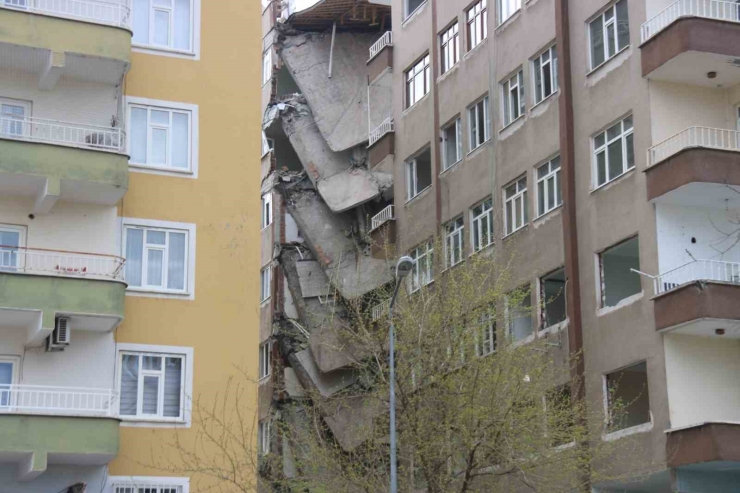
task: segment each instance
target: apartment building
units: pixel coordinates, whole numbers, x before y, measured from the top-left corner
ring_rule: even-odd
[[[258,230],[256,169],[258,101],[245,87],[257,87],[258,73],[243,62],[258,55],[258,7],[231,0],[216,3],[197,0],[3,0],[0,9],[0,492],[184,493],[210,484],[206,476],[184,470],[179,451],[165,444],[179,440],[184,448],[192,447],[199,428],[193,409],[196,399],[211,403],[239,366],[254,378],[258,364],[243,349],[257,344],[257,299],[258,245],[250,241]],[[252,393],[244,404],[257,407]]]
[[[301,397],[301,387],[310,387],[326,397],[354,383],[347,356],[327,348],[343,347],[336,320],[320,317],[331,299],[327,285],[347,299],[356,299],[391,281],[383,244],[416,259],[410,289],[420,288],[438,276],[429,261],[435,240],[444,245],[448,267],[478,252],[493,251],[513,263],[517,287],[529,286],[533,315],[511,325],[509,336],[516,340],[549,339],[554,353],[582,355],[572,375],[586,383],[575,392],[608,420],[609,399],[629,402],[626,421],[602,440],[636,440],[639,452],[624,460],[623,481],[593,485],[597,492],[731,492],[740,484],[740,458],[734,450],[740,388],[732,378],[740,353],[736,334],[740,315],[733,300],[740,294],[740,250],[738,246],[740,91],[739,61],[740,4],[714,0],[477,0],[319,0],[304,4],[263,2],[263,196],[260,424],[261,453],[290,455],[269,425],[277,402]],[[326,423],[346,451],[358,444],[349,420],[327,415]],[[647,464],[651,473],[631,479],[629,472]],[[294,336],[296,323],[311,336]]]

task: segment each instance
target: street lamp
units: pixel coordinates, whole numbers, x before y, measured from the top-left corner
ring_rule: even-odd
[[[402,256],[397,263],[395,273],[395,289],[389,305],[389,324],[390,322],[389,337],[390,341],[389,346],[390,388],[390,465],[391,469],[390,478],[390,493],[397,493],[397,468],[396,423],[395,396],[395,341],[393,317],[393,310],[395,303],[401,284],[402,279],[406,277],[412,270],[414,262],[412,258],[408,256]]]

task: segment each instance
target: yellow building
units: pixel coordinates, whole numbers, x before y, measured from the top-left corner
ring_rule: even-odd
[[[188,473],[171,443],[176,439],[190,451],[199,429],[193,402],[211,404],[226,391],[230,376],[244,388],[244,410],[256,410],[257,355],[259,318],[260,220],[258,149],[260,145],[259,3],[240,0],[83,0],[60,2],[39,0],[0,0],[0,493],[78,491],[116,493],[185,493],[202,490],[210,481],[203,475]]]

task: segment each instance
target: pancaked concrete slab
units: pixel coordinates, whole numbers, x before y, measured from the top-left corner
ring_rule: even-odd
[[[301,291],[303,298],[325,297],[330,294],[330,287],[329,280],[320,265],[316,260],[304,260],[295,262],[296,270],[299,276]]]
[[[369,54],[369,49],[378,38],[378,33],[337,33],[334,47],[331,79],[328,72],[332,37],[331,32],[312,32],[287,36],[282,43],[281,57],[310,106],[316,111],[318,128],[333,151],[344,151],[367,141],[369,133],[367,107],[367,71],[366,64]],[[373,100],[373,111],[391,115],[391,93],[380,93]]]
[[[357,377],[354,372],[347,370],[340,370],[329,373],[321,373],[313,358],[310,349],[306,349],[289,356],[289,361],[303,387],[311,386],[317,390],[323,398],[327,398],[355,383]]]
[[[374,430],[374,422],[377,417],[387,411],[387,403],[363,396],[355,396],[334,401],[325,405],[325,413],[324,420],[328,425],[337,441],[343,450],[350,452],[370,438]]]
[[[335,212],[343,212],[379,197],[382,192],[392,187],[393,183],[393,178],[391,174],[367,170],[363,168],[355,168],[332,176],[318,182],[317,187],[320,194],[330,208]]]
[[[311,335],[309,339],[309,346],[315,361],[320,371],[325,373],[348,367],[362,360],[366,353],[359,350],[353,342],[349,324],[349,318],[343,309],[335,309],[335,303],[321,303],[318,298],[306,300]]]
[[[289,367],[284,367],[284,380],[285,390],[289,397],[294,398],[302,398],[306,395],[298,379],[294,370]]]

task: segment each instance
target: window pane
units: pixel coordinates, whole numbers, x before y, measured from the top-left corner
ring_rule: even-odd
[[[146,236],[147,244],[156,245],[166,245],[166,232],[153,230],[148,230]]]
[[[606,27],[607,35],[607,57],[609,58],[615,55],[616,51],[616,43],[615,24],[611,24]]]
[[[138,393],[139,355],[128,355],[124,354],[122,358],[121,377],[120,406],[120,414],[125,415],[136,415],[137,411]]]
[[[545,66],[545,70],[543,75],[544,83],[544,97],[548,96],[553,93],[552,84],[552,78],[551,69],[553,65],[549,64]]]
[[[152,249],[148,250],[148,254],[147,261],[148,259],[147,278],[147,285],[152,286],[157,286],[161,287],[163,284],[162,280],[163,268],[162,264],[164,251],[160,250]]]
[[[169,29],[170,15],[167,11],[155,10],[154,21],[154,44],[169,46],[169,35],[170,37]]]
[[[523,208],[523,221],[522,225],[527,224],[528,222],[528,209],[527,192],[525,191],[522,196]]]
[[[152,129],[152,141],[151,164],[162,165],[166,165],[167,153],[167,137],[168,131],[164,129]]]
[[[554,177],[550,177],[546,182],[547,184],[547,188],[548,192],[547,197],[548,198],[547,203],[547,209],[550,210],[555,207],[555,181]]]
[[[614,125],[607,130],[607,140],[610,141],[612,140],[621,134],[621,122]]]
[[[20,233],[16,231],[7,231],[0,230],[0,269],[14,271],[18,266],[18,251],[12,247],[16,247],[20,246]],[[3,247],[10,247],[12,248],[1,248]]]
[[[174,21],[174,48],[189,51],[191,47],[191,0],[175,0]]]
[[[541,64],[540,56],[534,60],[534,73],[535,95],[535,99],[538,103],[542,98],[542,92],[541,94],[542,87]]]
[[[133,43],[149,44],[149,0],[134,0],[133,9]]]
[[[623,173],[622,146],[621,140],[617,140],[608,146],[609,180],[613,179]]]
[[[632,169],[635,165],[634,155],[633,140],[633,134],[629,134],[625,139],[626,150],[627,156],[627,169]]]
[[[165,377],[163,413],[165,417],[179,417],[181,409],[181,391],[182,369],[182,358],[175,358],[167,357],[165,365]]]
[[[538,214],[541,215],[545,213],[545,181],[539,181],[538,184]]]
[[[596,67],[601,64],[604,60],[603,31],[602,17],[600,16],[590,24],[591,50],[591,64],[592,68]]]
[[[145,370],[161,371],[162,358],[159,356],[142,356],[143,363],[142,368]]]
[[[143,230],[137,229],[126,229],[126,244],[125,281],[131,286],[142,286],[143,239]]]
[[[603,151],[597,154],[597,184],[600,185],[604,184],[606,181],[606,153]]]
[[[131,108],[130,137],[130,143],[131,161],[137,163],[145,164],[147,161],[147,110],[142,108]]]
[[[187,114],[181,113],[173,113],[172,118],[173,135],[172,140],[172,160],[171,165],[176,168],[189,169],[189,118]]]
[[[621,49],[629,45],[629,32],[628,9],[628,5],[626,0],[622,0],[616,5],[617,17],[618,49]]]
[[[485,122],[485,118],[484,105],[482,101],[476,105],[477,115],[477,120],[479,123],[478,141],[478,145],[484,144],[485,140],[485,133],[480,126]]]
[[[605,135],[606,134],[602,133],[595,137],[595,148],[597,148],[597,149],[605,144]]]
[[[185,290],[185,233],[169,233],[168,269],[168,289]]]
[[[159,383],[159,376],[145,376],[143,380],[143,389],[142,412],[144,414],[158,414]]]

